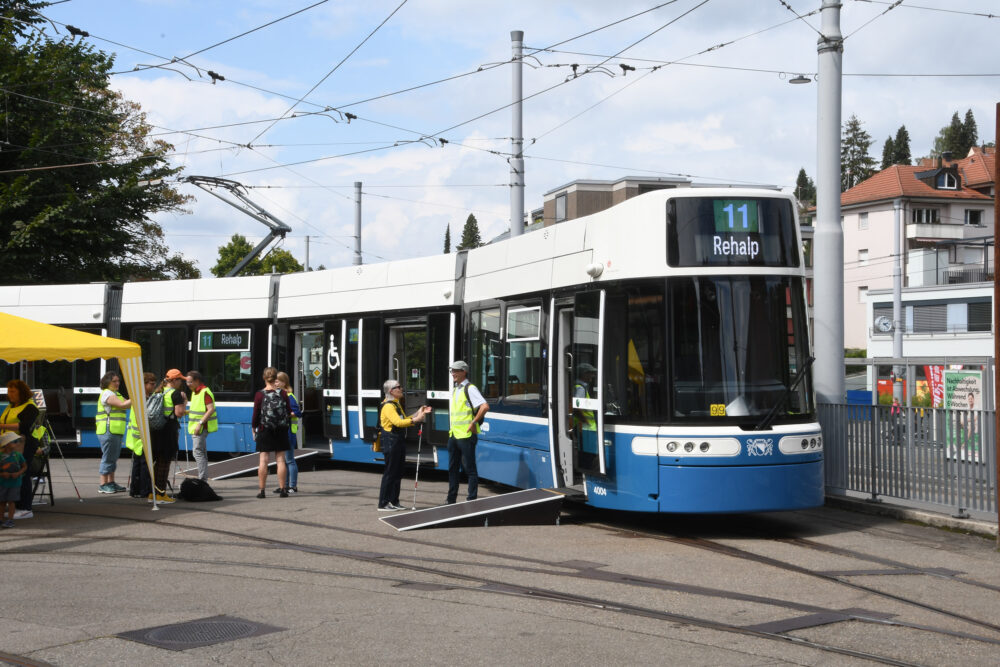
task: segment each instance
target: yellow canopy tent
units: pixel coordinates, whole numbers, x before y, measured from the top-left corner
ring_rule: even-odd
[[[143,405],[145,396],[140,346],[135,343],[46,324],[0,312],[0,359],[12,363],[23,361],[67,361],[118,358],[123,376],[130,397],[138,398],[137,405]],[[135,410],[137,423],[142,438],[144,454],[151,478],[153,466],[149,426],[145,409]],[[154,510],[158,506],[154,496]]]

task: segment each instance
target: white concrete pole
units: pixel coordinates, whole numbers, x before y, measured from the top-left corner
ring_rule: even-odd
[[[510,236],[517,236],[523,234],[524,224],[524,173],[522,109],[523,31],[511,31],[512,51],[512,134],[510,168]]]
[[[894,218],[893,245],[895,256],[893,264],[893,357],[898,359],[903,357],[903,329],[901,297],[902,283],[902,263],[903,247],[901,221],[902,200],[897,198],[894,202]],[[901,406],[904,402],[902,376],[904,366],[895,366],[893,370],[894,377],[893,388],[893,398],[898,399]]]
[[[841,85],[843,41],[839,26],[841,3],[837,0],[822,0],[821,34],[818,44],[818,70],[819,74],[817,143],[817,212],[814,243],[815,319],[815,383],[818,401],[822,403],[842,403],[845,399],[844,337],[843,230],[841,221],[840,188]]]
[[[355,245],[353,265],[362,265],[361,240],[361,203],[362,191],[361,193],[362,182],[354,182],[355,196]]]

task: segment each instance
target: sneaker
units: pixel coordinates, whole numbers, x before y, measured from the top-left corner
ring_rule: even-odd
[[[388,503],[387,506],[390,510],[395,511],[400,511],[406,509],[402,507],[392,503]]]
[[[4,521],[0,523],[0,527],[5,528],[11,528],[15,527],[15,524],[13,520],[7,519],[9,520]]]
[[[98,492],[104,494],[113,494],[117,492],[115,488],[112,484],[99,485]]]
[[[379,512],[389,512],[394,511],[398,508],[390,504],[385,506],[380,506],[377,508]]]
[[[256,497],[259,499],[262,499],[266,497],[265,490],[261,489],[257,495]]]
[[[298,492],[297,487],[293,486],[286,489],[289,493],[292,493],[297,494]]]
[[[116,484],[118,483],[111,482],[109,485],[114,488],[114,493],[123,492],[127,490],[127,488],[126,487]]]
[[[30,519],[34,516],[32,510],[15,510],[13,517],[13,519]]]
[[[278,494],[280,498],[285,498],[289,497],[289,493],[284,489],[280,489]]]
[[[156,501],[159,503],[172,503],[176,501],[176,499],[170,496],[165,494],[157,493],[156,496]],[[150,495],[150,502],[152,502],[152,495]]]

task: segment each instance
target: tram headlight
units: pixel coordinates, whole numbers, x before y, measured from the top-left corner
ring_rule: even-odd
[[[667,443],[666,447],[667,451],[671,452],[675,452],[679,447],[680,446],[678,442],[674,441],[671,441]]]
[[[817,444],[816,438],[812,438],[810,441],[810,448],[814,448],[818,445]]]
[[[807,439],[803,438],[801,442],[801,448],[804,450],[808,448],[809,444]]]
[[[709,451],[710,446],[708,442],[702,442],[699,447],[700,451],[704,453]]]
[[[684,448],[685,452],[693,452],[695,445],[694,443],[689,441],[684,444]]]

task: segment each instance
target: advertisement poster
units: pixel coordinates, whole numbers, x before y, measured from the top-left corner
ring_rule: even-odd
[[[982,395],[982,371],[943,370],[944,406],[946,410],[946,443],[953,452],[957,451],[962,459],[978,461],[981,439]]]

